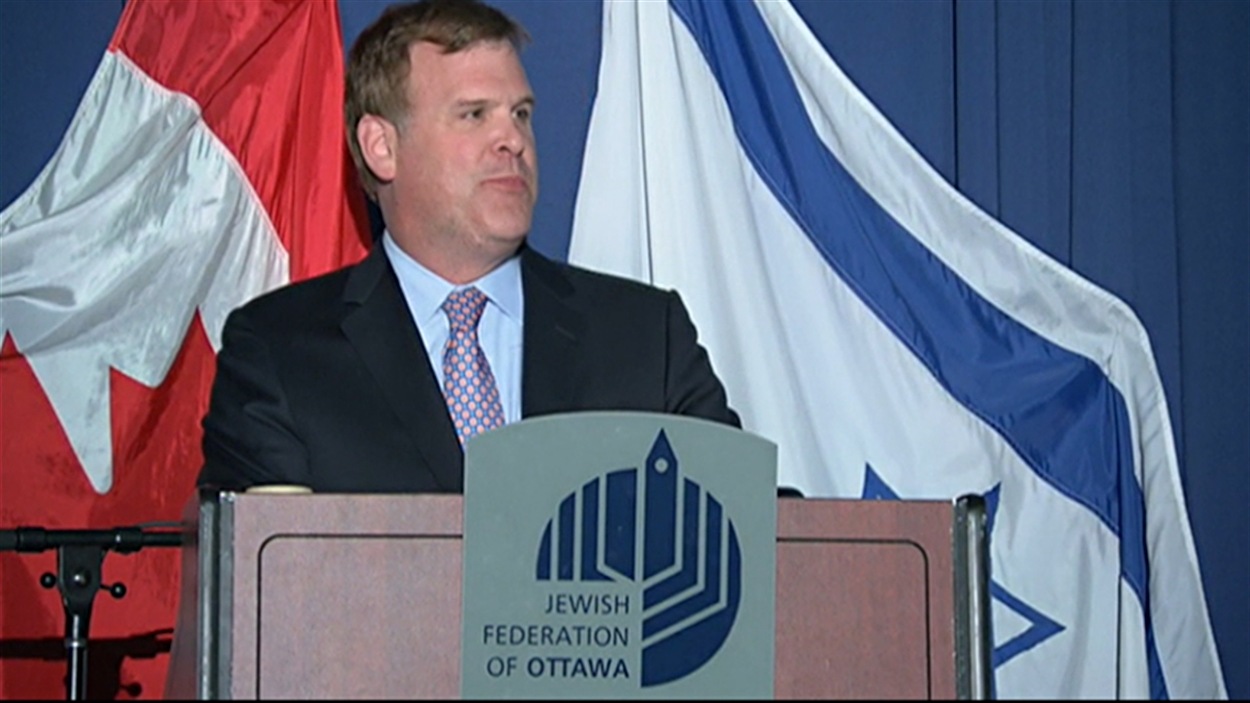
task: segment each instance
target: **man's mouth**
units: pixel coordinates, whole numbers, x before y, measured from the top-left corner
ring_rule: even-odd
[[[521,176],[512,174],[490,177],[484,180],[483,184],[492,188],[508,192],[513,192],[520,193],[529,192],[530,188],[527,180]]]

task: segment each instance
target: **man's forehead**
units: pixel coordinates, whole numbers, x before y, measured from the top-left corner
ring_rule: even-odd
[[[422,88],[434,89],[445,95],[455,94],[458,99],[478,99],[485,96],[472,97],[472,93],[484,90],[495,92],[505,90],[509,95],[492,97],[516,101],[533,98],[524,68],[515,49],[509,41],[481,41],[454,53],[448,53],[442,46],[429,42],[417,42],[410,49],[410,76],[414,87],[421,93]]]
[[[506,40],[480,40],[451,53],[444,46],[428,41],[416,41],[409,48],[410,63],[415,67],[425,63],[444,64],[467,63],[483,55],[497,55],[509,57],[519,63],[519,55],[514,45]]]

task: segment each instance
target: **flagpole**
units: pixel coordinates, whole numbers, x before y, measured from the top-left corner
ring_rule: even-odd
[[[102,563],[107,552],[132,553],[146,547],[180,547],[183,541],[181,531],[145,531],[144,527],[134,526],[102,530],[50,530],[38,527],[20,527],[10,530],[0,530],[0,551],[31,553],[54,549],[58,552],[58,574],[46,573],[40,577],[40,584],[45,588],[59,587],[65,614],[65,644],[67,656],[66,700],[87,700],[87,661],[91,610],[96,594],[102,589],[119,599],[126,595],[125,585],[120,582],[108,585],[102,583]]]

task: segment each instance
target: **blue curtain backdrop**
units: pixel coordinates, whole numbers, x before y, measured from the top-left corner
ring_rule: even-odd
[[[1250,646],[1250,607],[1243,593],[1250,578],[1245,549],[1250,536],[1250,231],[1250,3],[1233,0],[840,0],[793,0],[836,61],[944,176],[987,211],[1055,257],[1132,304],[1150,333],[1175,426],[1188,505],[1230,697],[1250,698]],[[4,0],[0,7],[0,207],[5,207],[32,181],[59,143],[120,15],[123,0],[60,2]],[[600,9],[597,0],[500,0],[498,4],[524,23],[535,39],[524,57],[538,98],[537,125],[542,163],[542,193],[532,239],[537,248],[560,259],[565,256],[598,63]],[[388,3],[384,0],[339,0],[347,43]]]

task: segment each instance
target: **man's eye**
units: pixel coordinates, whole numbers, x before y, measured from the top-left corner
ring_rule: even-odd
[[[463,115],[464,119],[476,120],[480,120],[483,115],[483,110],[479,108],[467,111]]]
[[[529,108],[519,108],[514,112],[516,118],[524,122],[530,122],[532,115],[532,110]]]

